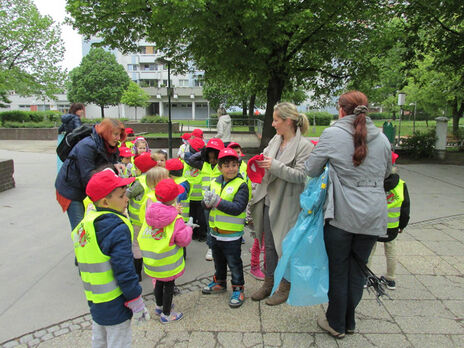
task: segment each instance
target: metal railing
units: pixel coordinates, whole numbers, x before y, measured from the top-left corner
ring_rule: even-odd
[[[179,132],[187,132],[191,131],[196,128],[199,128],[205,131],[215,131],[216,129],[217,119],[194,120],[190,119],[174,119],[173,122],[179,123]],[[247,131],[256,133],[258,135],[262,134],[263,125],[263,121],[258,119],[240,118],[234,118],[232,121],[232,132],[245,132]]]

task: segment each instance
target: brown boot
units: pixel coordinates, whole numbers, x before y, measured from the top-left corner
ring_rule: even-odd
[[[289,282],[283,278],[282,277],[282,281],[280,283],[278,288],[273,295],[266,300],[266,304],[271,306],[278,305],[283,303],[288,299],[290,288],[290,282]]]
[[[270,295],[271,294],[274,283],[274,277],[265,275],[264,281],[261,287],[251,295],[251,299],[254,301],[260,301],[264,299]]]

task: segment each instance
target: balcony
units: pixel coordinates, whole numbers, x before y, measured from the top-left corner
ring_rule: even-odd
[[[196,97],[202,97],[203,93],[202,92],[202,87],[174,87],[174,94],[178,96],[179,97],[185,97],[192,98],[189,96],[193,95]],[[147,88],[143,88],[150,96],[154,96],[159,95],[163,97],[167,97],[167,88],[165,87],[160,88],[150,87],[145,87]]]
[[[151,71],[150,70],[146,71],[140,71],[139,74],[139,79],[147,80],[148,79],[160,79],[161,77],[161,76],[160,72],[155,71]]]

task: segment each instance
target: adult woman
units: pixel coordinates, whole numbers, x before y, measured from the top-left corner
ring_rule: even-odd
[[[324,229],[324,238],[329,261],[329,304],[326,314],[318,319],[318,325],[333,336],[343,338],[346,333],[354,333],[355,325],[355,309],[361,298],[365,279],[359,264],[367,262],[371,250],[379,235],[385,235],[387,228],[387,211],[385,193],[383,187],[384,178],[389,175],[391,168],[391,159],[390,145],[387,139],[366,115],[368,102],[367,97],[359,91],[350,91],[339,97],[339,120],[331,127],[324,130],[315,149],[305,165],[309,176],[318,176],[329,162],[329,180],[328,195],[324,215],[326,221]]]
[[[117,164],[119,156],[118,141],[124,141],[126,137],[123,124],[119,120],[105,119],[102,122],[94,126],[91,136],[82,139],[71,151],[68,157],[64,162],[58,174],[55,182],[55,186],[57,194],[57,199],[64,211],[67,212],[72,230],[82,220],[84,213],[84,207],[82,202],[86,195],[85,190],[88,182],[95,169],[108,165],[116,167],[119,171],[121,165]]]
[[[72,103],[68,113],[61,116],[62,123],[58,130],[58,134],[57,145],[62,141],[64,136],[67,132],[71,132],[82,125],[81,118],[84,113],[84,105],[81,103]],[[63,163],[57,156],[57,170],[59,171]]]
[[[220,107],[217,111],[218,118],[217,129],[217,133],[214,137],[221,139],[226,147],[230,143],[231,139],[231,132],[232,122],[230,117],[227,113],[224,107]]]
[[[281,246],[284,238],[296,221],[300,211],[299,196],[303,191],[307,177],[304,170],[304,164],[314,147],[303,135],[309,127],[309,123],[305,115],[298,113],[296,106],[290,103],[279,103],[274,108],[273,121],[272,125],[275,129],[277,134],[273,137],[263,152],[264,161],[257,161],[257,165],[266,170],[262,183],[257,186],[250,205],[255,231],[260,242],[263,232],[266,257],[266,270],[263,286],[250,296],[255,300],[262,300],[270,295],[274,281],[274,272],[279,258],[282,254]],[[287,301],[290,285],[287,280],[283,279],[274,295],[266,300],[267,305],[276,305]]]

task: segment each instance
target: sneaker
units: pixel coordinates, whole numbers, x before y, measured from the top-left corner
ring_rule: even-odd
[[[175,312],[171,311],[172,312],[168,315],[163,314],[165,313],[161,313],[160,318],[160,322],[164,324],[165,324],[183,319],[183,313],[179,312]]]
[[[226,291],[227,289],[225,282],[218,282],[216,278],[217,277],[213,277],[213,281],[202,289],[202,293],[204,294],[221,293]]]
[[[207,251],[206,255],[205,253],[205,260],[210,261],[212,261],[213,260],[212,251],[210,248]]]
[[[241,244],[245,244],[245,239],[242,235]]]
[[[387,279],[383,276],[381,276],[380,280],[384,283],[389,290],[395,290],[396,288],[396,284],[394,280],[389,280]]]
[[[238,287],[238,286],[233,288],[233,292],[229,302],[229,306],[232,308],[237,308],[241,306],[244,302],[245,298],[244,294],[243,287]]]
[[[159,306],[155,304],[155,315],[160,316],[163,312],[163,306]],[[174,304],[172,302],[171,309],[171,313],[174,308]]]
[[[262,271],[259,266],[252,266],[250,272],[250,273],[255,279],[263,281],[265,277],[264,273]]]

